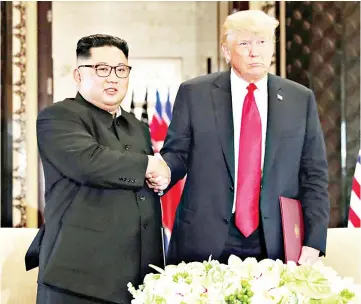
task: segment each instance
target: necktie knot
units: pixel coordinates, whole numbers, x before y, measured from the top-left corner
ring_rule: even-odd
[[[254,83],[250,83],[247,88],[248,92],[252,94],[257,88],[257,87]]]

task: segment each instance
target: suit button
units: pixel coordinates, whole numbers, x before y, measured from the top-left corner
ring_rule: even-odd
[[[120,121],[118,120],[116,120],[116,125],[119,126],[120,126]]]
[[[145,200],[145,196],[140,196],[140,200],[143,201]]]
[[[223,221],[225,224],[229,224],[229,220],[225,218],[224,217]]]
[[[124,145],[125,150],[127,150],[128,151],[130,147],[130,146],[131,145],[128,144]]]
[[[229,187],[230,191],[234,192],[234,188],[235,187],[231,186]]]
[[[146,229],[147,229],[148,225],[149,224],[143,224],[143,228]]]

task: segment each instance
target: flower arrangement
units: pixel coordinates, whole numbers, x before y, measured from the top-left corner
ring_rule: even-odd
[[[357,286],[351,279],[342,279],[332,268],[324,266],[321,260],[312,266],[298,266],[293,262],[285,264],[281,261],[266,259],[259,262],[253,258],[248,258],[243,261],[235,256],[229,256],[228,265],[222,264],[215,260],[187,263],[182,262],[178,265],[168,265],[164,269],[151,265],[158,273],[153,273],[146,276],[142,285],[137,289],[129,282],[128,289],[133,297],[132,304],[242,304],[269,304],[273,303],[282,304],[347,304],[361,304],[361,286]]]

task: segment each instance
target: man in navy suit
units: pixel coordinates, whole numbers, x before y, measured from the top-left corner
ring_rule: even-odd
[[[171,170],[171,181],[169,185],[166,177],[153,175],[148,182],[156,191],[168,189],[187,174],[187,179],[177,212],[168,253],[168,263],[173,264],[182,261],[206,261],[211,256],[225,263],[231,253],[243,258],[249,257],[279,259],[284,259],[283,240],[279,196],[301,199],[305,223],[305,237],[299,263],[312,265],[325,251],[327,231],[329,219],[328,170],[324,141],[313,91],[299,84],[268,73],[274,51],[275,31],[278,21],[262,12],[253,10],[238,12],[227,17],[223,26],[221,44],[225,59],[232,66],[229,71],[202,76],[182,83],[179,89],[174,106],[173,116],[161,154]]]

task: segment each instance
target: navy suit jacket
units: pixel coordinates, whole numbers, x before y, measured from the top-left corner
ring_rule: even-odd
[[[161,154],[170,167],[172,175],[171,183],[168,189],[187,174],[187,178],[181,200],[178,206],[167,258],[168,265],[182,261],[200,261],[207,260],[211,254],[213,259],[218,259],[224,248],[228,233],[228,228],[232,212],[235,185],[234,135],[231,94],[230,71],[202,76],[182,83],[179,89],[173,109],[173,116]],[[327,230],[329,221],[328,168],[323,135],[320,124],[314,95],[311,90],[297,83],[268,74],[268,114],[265,157],[261,187],[260,208],[261,218],[268,257],[272,259],[284,259],[283,240],[279,196],[301,199],[305,223],[305,236],[304,245],[315,248],[325,253]]]

